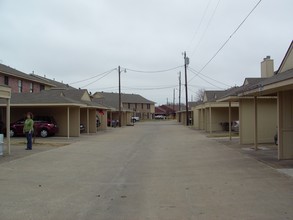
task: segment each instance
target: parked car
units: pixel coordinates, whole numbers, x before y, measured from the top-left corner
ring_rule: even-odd
[[[166,118],[166,116],[162,115],[157,115],[156,114],[155,119],[161,119],[165,120]]]
[[[58,127],[53,117],[49,116],[37,116],[33,118],[34,122],[34,133],[38,136],[40,136],[44,138],[46,137],[55,135],[58,131]],[[19,119],[19,120],[15,122],[10,124],[10,135],[11,137],[18,136],[23,136],[23,130],[25,119]]]
[[[132,116],[134,117],[131,117],[131,121],[135,123],[135,122],[140,121],[140,118],[136,116]]]

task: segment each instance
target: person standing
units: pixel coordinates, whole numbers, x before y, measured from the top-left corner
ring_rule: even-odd
[[[26,150],[32,150],[32,138],[34,122],[32,118],[33,118],[33,116],[31,112],[28,112],[26,115],[26,119],[24,123],[24,126],[23,131],[26,136],[27,142],[27,146]]]

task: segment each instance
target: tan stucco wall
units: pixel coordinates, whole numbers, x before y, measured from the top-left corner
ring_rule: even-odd
[[[80,135],[80,109],[79,107],[75,108],[76,107],[70,107],[70,112],[69,117],[70,123],[69,127],[70,127],[69,133],[70,137],[79,137]]]
[[[278,113],[279,121],[278,125],[279,141],[279,159],[293,159],[293,117],[292,113],[293,105],[293,91],[291,90],[292,91],[280,92],[278,94]]]
[[[192,109],[193,115],[193,126],[195,129],[199,129],[200,126],[199,121],[200,123],[199,112],[200,114],[199,110],[195,109]]]
[[[155,108],[154,104],[150,104],[150,108],[148,110],[147,105],[148,104],[136,103],[123,103],[123,109],[127,109],[131,111],[135,110],[135,112],[134,114],[139,117],[140,117],[140,120],[152,119],[155,112]],[[128,108],[129,107],[131,108]]]
[[[211,119],[212,123],[211,124],[211,128],[212,132],[221,131],[223,131],[223,129],[220,123],[227,122],[229,122],[229,108],[227,107],[212,107],[211,110]],[[231,121],[239,120],[239,114],[238,107],[232,107],[231,110]],[[205,128],[206,126],[206,131],[210,131],[210,122],[209,107],[208,110],[207,119],[206,123]]]
[[[257,119],[258,129],[258,143],[274,143],[274,136],[276,132],[277,122],[277,99],[258,99],[257,110],[257,115],[258,121]],[[239,113],[240,129],[239,133],[240,137],[240,144],[254,144],[254,99],[241,99],[239,103]]]
[[[93,134],[97,132],[96,121],[96,109],[89,109],[89,131],[92,135]]]

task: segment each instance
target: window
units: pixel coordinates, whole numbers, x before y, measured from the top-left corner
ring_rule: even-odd
[[[34,87],[34,84],[32,83],[30,83],[30,93],[33,93],[34,92],[34,88],[33,90]]]
[[[141,109],[143,109],[143,102],[141,105]]]
[[[128,109],[132,108],[131,107],[130,103],[128,103]]]
[[[22,80],[18,80],[18,92],[21,93],[22,93]]]
[[[4,83],[5,85],[9,85],[9,77],[8,76],[4,76]]]
[[[147,104],[147,109],[150,109],[150,104]]]
[[[40,84],[40,91],[45,90],[45,86],[42,84]]]
[[[135,109],[137,109],[137,103],[135,103]]]

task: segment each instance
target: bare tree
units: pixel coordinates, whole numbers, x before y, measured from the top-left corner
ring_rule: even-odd
[[[202,89],[198,89],[196,95],[196,100],[199,101],[203,101],[204,97],[205,90],[201,88]]]

